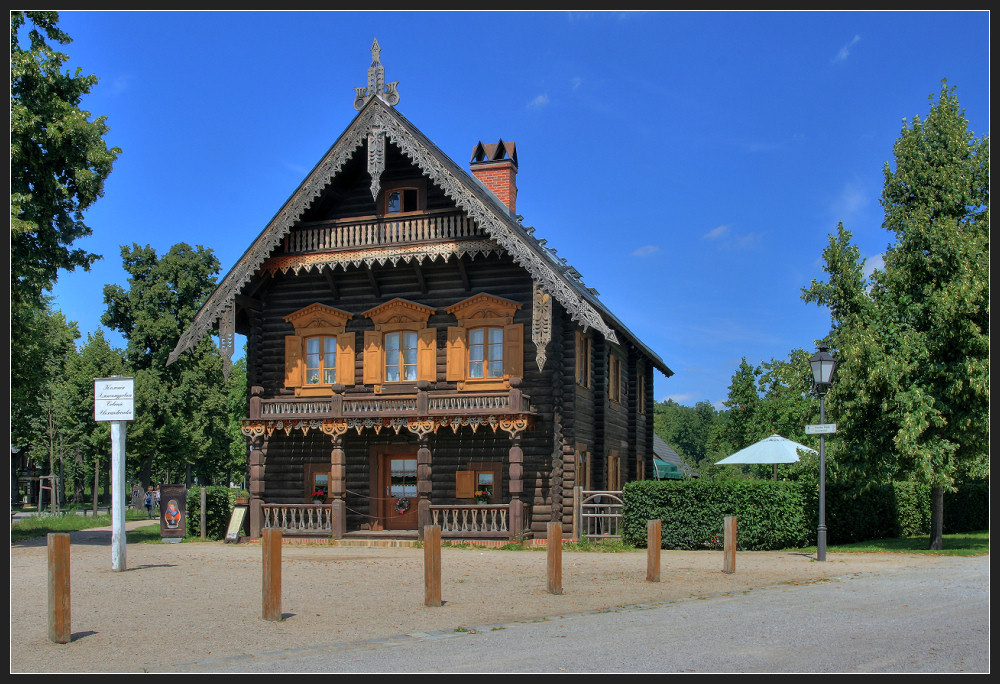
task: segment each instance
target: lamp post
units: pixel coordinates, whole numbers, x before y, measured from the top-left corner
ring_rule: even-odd
[[[820,423],[825,425],[825,415],[824,398],[832,383],[832,377],[836,363],[834,357],[828,353],[828,347],[823,344],[819,344],[817,353],[811,357],[810,362],[813,374],[814,391],[820,398]],[[827,531],[825,517],[825,434],[820,432],[819,493],[819,518],[817,536],[817,561],[826,561],[826,535]]]

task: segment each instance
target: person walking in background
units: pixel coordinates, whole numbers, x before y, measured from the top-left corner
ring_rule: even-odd
[[[150,520],[152,517],[152,510],[154,501],[154,497],[153,488],[150,486],[145,494],[144,503],[147,511],[147,515]]]
[[[155,509],[159,512],[160,502],[160,487],[161,486],[157,485],[154,490],[153,499],[153,504]]]

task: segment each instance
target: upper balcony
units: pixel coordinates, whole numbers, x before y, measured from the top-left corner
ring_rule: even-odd
[[[355,418],[428,418],[462,416],[528,415],[533,413],[529,397],[516,388],[503,391],[466,392],[446,391],[434,391],[417,388],[411,393],[391,394],[357,393],[335,393],[329,397],[298,398],[294,397],[250,397],[249,420],[293,420]]]
[[[288,254],[301,254],[359,249],[395,245],[428,243],[485,237],[485,232],[471,219],[461,212],[450,209],[398,216],[356,218],[299,224],[284,238],[283,253]]]

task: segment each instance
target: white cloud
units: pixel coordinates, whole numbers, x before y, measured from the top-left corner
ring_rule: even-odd
[[[849,56],[852,48],[861,40],[860,35],[855,35],[847,44],[842,47],[836,56],[832,61],[837,62],[845,61]]]
[[[834,213],[839,216],[852,216],[865,205],[869,198],[869,196],[861,186],[856,182],[848,182],[842,190],[840,195],[835,202]]]
[[[570,79],[572,88],[574,90],[578,89],[582,84],[582,77],[574,77]]]
[[[543,108],[548,105],[550,101],[548,95],[543,93],[534,98],[534,99],[527,104],[528,108],[537,109]]]
[[[884,270],[884,265],[883,254],[879,253],[871,257],[866,258],[864,267],[863,274],[866,279],[870,279],[872,274],[875,269]]]
[[[730,229],[730,225],[726,224],[727,225],[720,225],[707,233],[702,237],[709,239],[717,239],[723,237]]]
[[[734,232],[731,225],[725,224],[717,227],[703,235],[703,239],[715,240],[720,247],[728,248],[743,249],[752,247],[758,243],[764,235],[760,232],[738,233]]]
[[[661,249],[655,245],[645,245],[640,247],[632,252],[632,256],[642,257],[651,255],[659,251]]]

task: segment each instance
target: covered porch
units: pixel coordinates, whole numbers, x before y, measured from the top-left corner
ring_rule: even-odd
[[[488,392],[431,391],[423,386],[408,394],[378,395],[366,393],[336,394],[328,399],[286,397],[266,400],[251,396],[250,416],[241,428],[250,441],[250,537],[259,537],[261,528],[276,527],[286,536],[328,539],[406,537],[421,538],[426,525],[439,525],[444,539],[519,540],[531,535],[531,509],[523,500],[523,455],[520,445],[522,433],[532,425],[533,415],[528,398],[520,393],[514,382],[511,390]],[[265,495],[264,464],[269,440],[300,434],[312,443],[313,460],[322,448],[323,436],[329,437],[329,461],[302,466],[304,482],[322,482],[317,499],[307,497]],[[468,439],[469,433],[492,444],[491,463],[473,463],[487,473],[459,472],[452,459],[435,462],[433,450],[443,440]],[[358,450],[363,447],[370,449],[365,484],[358,485]],[[489,500],[472,500],[478,482],[491,482]],[[352,487],[348,490],[347,446],[352,450]],[[356,502],[372,506],[360,523]],[[465,475],[487,479],[473,480],[468,492],[463,494]],[[448,489],[436,491],[432,485],[436,478],[439,488],[444,477]]]

